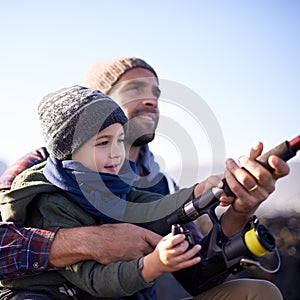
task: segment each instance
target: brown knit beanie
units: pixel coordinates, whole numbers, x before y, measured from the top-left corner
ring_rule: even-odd
[[[46,95],[40,102],[38,106],[38,113],[46,145],[49,152],[52,156],[60,160],[70,159],[73,152],[89,139],[100,131],[115,123],[119,123],[123,125],[127,123],[127,118],[122,110],[116,102],[98,90],[95,90],[77,85],[73,86],[67,87]]]
[[[158,78],[156,73],[154,69],[147,63],[143,60],[139,58],[133,57],[120,57],[96,63],[89,69],[84,80],[84,85],[94,89],[98,89],[107,94],[111,89],[118,81],[123,74],[128,71],[135,68],[143,68],[147,69],[153,73],[156,78]]]

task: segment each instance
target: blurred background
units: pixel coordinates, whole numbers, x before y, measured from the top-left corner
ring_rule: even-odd
[[[160,101],[162,119],[169,118],[180,128],[187,132],[171,140],[161,123],[155,141],[149,145],[157,157],[163,169],[171,174],[181,186],[188,186],[208,176],[213,172],[222,172],[225,157],[237,158],[241,155],[247,155],[252,144],[258,140],[264,141],[266,151],[283,141],[291,139],[299,134],[300,55],[300,2],[296,0],[212,1],[154,0],[150,2],[129,0],[47,1],[49,2],[12,0],[1,3],[0,15],[1,37],[0,73],[1,101],[0,119],[1,133],[0,160],[0,175],[7,166],[29,151],[43,145],[37,117],[37,103],[48,92],[68,85],[81,84],[88,68],[95,62],[118,56],[131,55],[141,57],[154,67],[163,83],[170,81],[178,88],[196,93],[200,108],[205,106],[209,115],[213,120],[212,126],[218,129],[215,137],[201,121],[201,115],[194,112],[187,99],[182,99],[178,105],[173,103],[167,91]],[[278,182],[276,191],[257,213],[274,231],[283,260],[281,271],[269,278],[278,284],[287,299],[299,299],[300,286],[296,284],[299,274],[300,154],[290,161],[291,174]],[[217,150],[213,141],[217,138],[220,143]],[[266,276],[257,271],[253,276]]]

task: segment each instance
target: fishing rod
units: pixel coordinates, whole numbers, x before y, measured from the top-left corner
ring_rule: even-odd
[[[221,226],[220,221],[216,216],[215,209],[219,203],[219,198],[224,194],[228,196],[235,196],[229,187],[225,179],[223,179],[223,188],[214,187],[209,190],[200,196],[186,203],[169,215],[153,223],[151,230],[161,234],[165,234],[171,230],[172,234],[184,233],[191,248],[194,244],[193,236],[188,230],[182,231],[179,226],[195,220],[203,214],[208,214],[213,224],[208,241],[205,253],[201,250],[198,254],[201,258],[201,262],[195,266],[172,273],[175,277],[190,294],[195,295],[204,290],[212,278],[218,278],[229,273],[235,274],[250,266],[255,266],[266,272],[271,273],[277,272],[280,266],[280,256],[276,246],[275,237],[267,227],[260,223],[257,217],[253,216],[242,231],[230,238],[224,240],[220,239]],[[295,156],[300,149],[300,134],[289,141],[285,141],[259,157],[256,160],[268,170],[274,173],[274,169],[269,165],[268,160],[271,155],[275,155],[286,161]],[[273,269],[267,269],[260,263],[260,259],[269,252],[275,252],[277,257],[277,266]]]
[[[223,181],[223,188],[214,187],[201,195],[200,197],[195,198],[190,201],[186,203],[180,208],[176,211],[165,217],[166,222],[170,225],[178,223],[181,224],[196,220],[197,218],[203,214],[208,214],[211,218],[215,219],[214,209],[219,203],[219,198],[224,194],[228,196],[235,196],[228,185],[225,178]],[[258,162],[271,172],[274,172],[274,169],[269,165],[268,160],[271,155],[275,155],[281,158],[282,160],[287,161],[295,156],[300,149],[300,135],[299,135],[289,141],[285,141],[275,147],[264,154],[255,159]]]

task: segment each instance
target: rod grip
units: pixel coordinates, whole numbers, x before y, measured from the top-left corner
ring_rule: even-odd
[[[296,153],[291,147],[289,142],[287,141],[285,141],[257,158],[256,160],[261,164],[268,170],[271,172],[275,171],[274,170],[269,164],[268,161],[268,159],[271,155],[275,155],[281,158],[282,160],[287,161],[296,155]]]

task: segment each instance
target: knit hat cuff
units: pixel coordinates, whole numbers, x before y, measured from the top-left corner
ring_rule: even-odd
[[[137,68],[143,68],[149,70],[157,79],[158,77],[154,69],[147,63],[143,60],[139,58],[133,57],[123,57],[119,58],[113,59],[107,61],[95,63],[89,70],[85,78],[84,83],[87,86],[91,88],[98,89],[107,94],[118,81],[123,74],[132,69]]]

